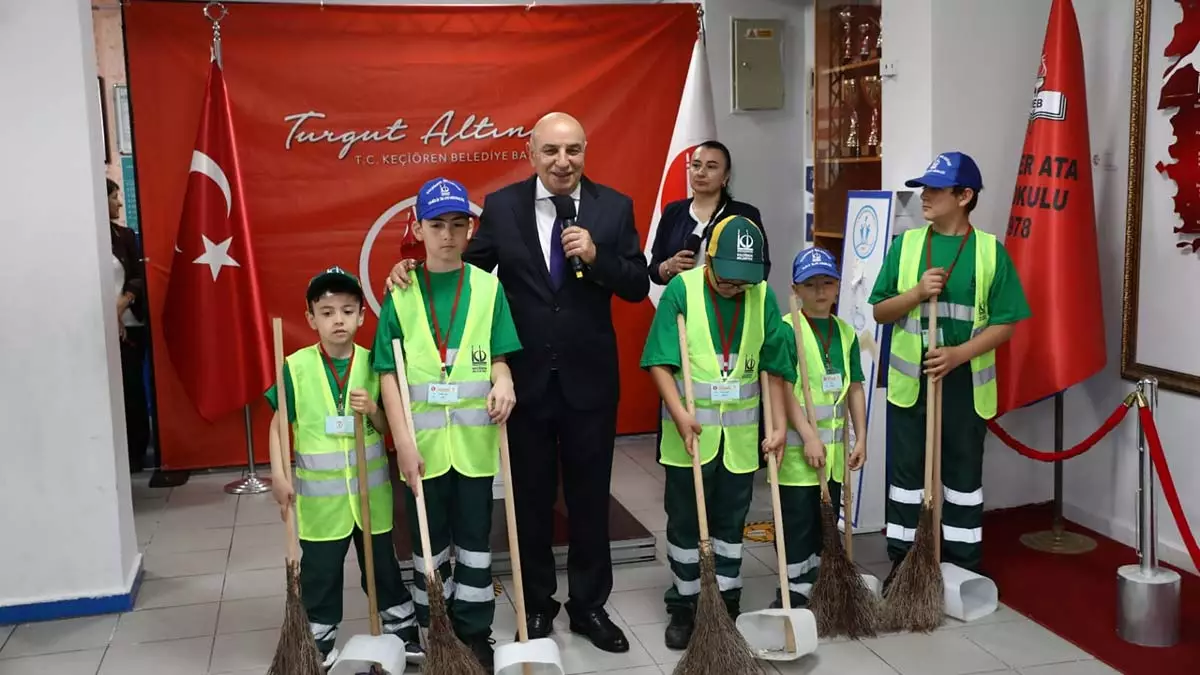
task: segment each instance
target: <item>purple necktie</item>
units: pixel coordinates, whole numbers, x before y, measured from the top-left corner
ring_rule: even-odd
[[[561,286],[565,274],[566,260],[561,238],[563,227],[563,220],[556,218],[551,233],[551,239],[549,249],[549,272],[553,288],[557,291]]]

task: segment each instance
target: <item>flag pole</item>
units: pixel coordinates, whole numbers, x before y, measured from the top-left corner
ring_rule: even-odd
[[[1051,529],[1027,533],[1021,536],[1021,541],[1026,547],[1042,552],[1071,555],[1085,553],[1095,549],[1097,545],[1094,539],[1079,533],[1066,531],[1063,513],[1063,462],[1053,462],[1054,478],[1053,517]],[[1062,452],[1064,448],[1064,392],[1058,392],[1054,397],[1054,452]]]

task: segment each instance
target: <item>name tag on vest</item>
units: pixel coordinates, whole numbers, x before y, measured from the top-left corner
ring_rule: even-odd
[[[354,429],[355,425],[353,416],[326,416],[325,430],[328,435],[339,436],[354,436],[355,432]]]
[[[927,328],[922,330],[922,343],[924,348],[929,348],[929,332]],[[938,329],[938,347],[941,347],[945,346],[944,333],[943,327],[939,326]]]
[[[740,397],[740,385],[737,383],[716,383],[711,385],[711,400],[715,402],[720,402],[737,401]]]
[[[839,373],[832,373],[824,375],[822,382],[822,391],[825,393],[836,393],[841,391],[842,387],[842,375]]]
[[[428,393],[428,402],[432,404],[447,405],[459,402],[459,390],[457,384],[445,383],[430,383]]]

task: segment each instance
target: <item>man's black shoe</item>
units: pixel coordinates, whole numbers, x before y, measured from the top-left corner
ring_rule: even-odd
[[[487,672],[491,672],[494,667],[494,641],[487,632],[475,635],[461,636],[460,638],[464,644],[468,647]]]
[[[553,628],[553,616],[547,612],[538,612],[527,612],[526,616],[528,637],[532,640],[548,637],[551,633]]]
[[[694,629],[694,614],[687,611],[676,611],[671,614],[670,621],[665,631],[665,643],[668,648],[674,650],[683,650],[687,647]]]
[[[629,651],[629,644],[623,632],[611,620],[603,610],[590,610],[577,617],[571,616],[569,628],[572,632],[584,635],[598,648],[604,651],[614,653],[621,653]]]

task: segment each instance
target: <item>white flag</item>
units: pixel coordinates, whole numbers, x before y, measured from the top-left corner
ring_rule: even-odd
[[[690,197],[691,193],[688,178],[688,167],[691,161],[692,154],[700,143],[716,139],[716,128],[712,88],[702,35],[695,44],[674,127],[645,247],[645,254],[648,264],[651,258],[651,250],[657,231],[663,208],[668,203]],[[650,292],[651,303],[657,306],[663,287],[652,282]]]

